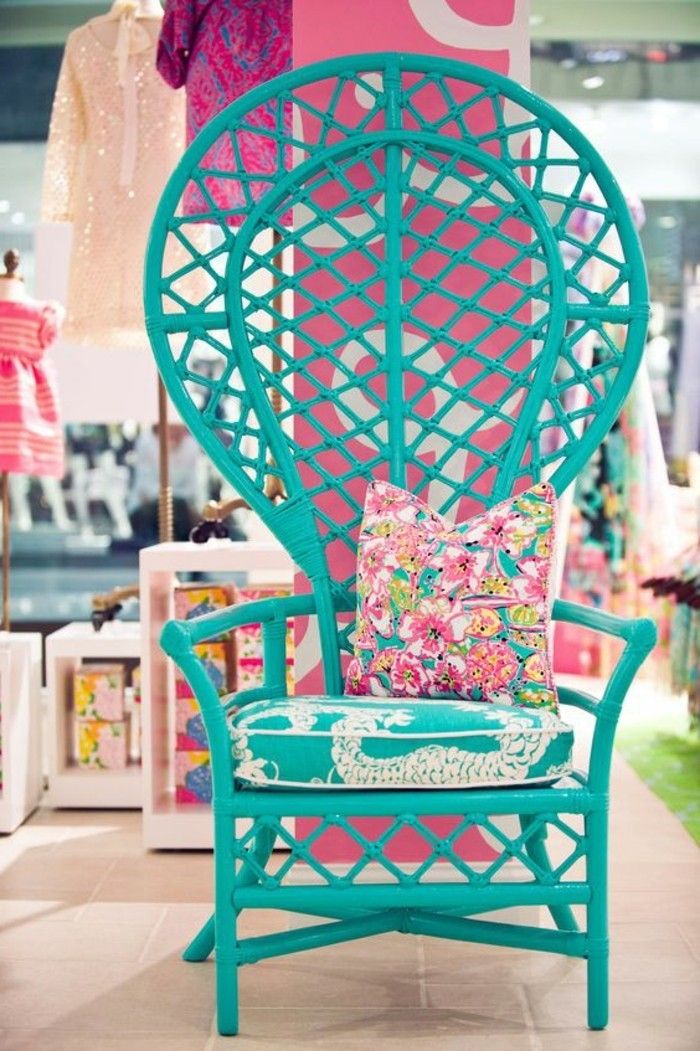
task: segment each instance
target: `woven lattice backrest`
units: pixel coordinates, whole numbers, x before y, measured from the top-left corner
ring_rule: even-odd
[[[448,516],[461,517],[547,476],[560,493],[574,478],[614,421],[638,365],[644,341],[648,294],[638,242],[624,199],[603,162],[579,132],[549,105],[504,78],[472,66],[420,56],[387,54],[352,57],[297,70],[245,96],[212,121],[184,156],[163,197],[152,230],[146,277],[146,319],[160,370],[179,412],[221,472],[263,517],[310,578],[324,578],[327,552],[332,553],[336,589],[351,586],[357,528],[368,479],[380,476],[411,488]],[[170,242],[186,249],[191,262],[173,271],[168,264]],[[266,494],[272,478],[281,479],[288,499],[274,504]]]

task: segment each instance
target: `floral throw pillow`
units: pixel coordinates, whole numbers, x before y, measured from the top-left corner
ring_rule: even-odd
[[[347,671],[346,694],[399,697],[458,698],[558,711],[558,704],[548,651],[548,636],[556,499],[552,486],[543,482],[463,523],[453,525],[412,494],[389,483],[376,480],[368,488],[358,550],[357,583],[358,601],[354,656]]]

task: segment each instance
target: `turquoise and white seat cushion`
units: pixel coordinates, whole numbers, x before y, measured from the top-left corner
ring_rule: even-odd
[[[229,722],[237,780],[257,785],[354,789],[478,788],[552,783],[570,772],[574,731],[551,711],[452,699],[444,700],[303,696],[255,701],[235,712]]]

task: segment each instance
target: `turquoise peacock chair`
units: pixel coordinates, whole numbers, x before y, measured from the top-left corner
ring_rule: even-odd
[[[215,838],[215,913],[185,951],[185,960],[202,961],[215,949],[218,1026],[223,1035],[238,1032],[237,969],[260,959],[393,930],[559,953],[588,960],[588,1025],[602,1029],[608,1019],[607,822],[610,762],[616,723],[626,692],[655,639],[654,625],[556,601],[553,618],[616,637],[625,647],[600,699],[563,687],[559,699],[591,716],[593,731],[588,769],[547,786],[435,791],[428,788],[334,790],[328,783],[275,788],[238,775],[230,731],[234,709],[285,705],[285,631],[290,618],[309,618],[315,625],[327,697],[341,697],[355,601],[353,561],[366,483],[376,477],[410,489],[458,521],[546,478],[560,495],[570,486],[613,424],[641,360],[648,310],[645,270],[629,209],[608,168],[577,128],[547,103],[506,78],[466,64],[418,55],[388,53],[346,57],[299,69],[248,93],[215,118],[188,149],[161,198],[149,243],[145,288],[147,327],[163,380],[184,421],[218,469],[288,550],[308,590],[165,625],[161,644],[181,669],[198,698],[211,749]],[[194,647],[251,621],[262,623],[265,684],[221,701]],[[237,915],[245,908],[280,908],[324,918],[327,922],[263,937],[237,938]],[[478,913],[521,905],[548,907],[556,930],[479,920]],[[315,846],[330,829],[353,844],[354,858],[344,866],[327,863]],[[406,829],[426,847],[419,864],[392,861],[391,838]],[[470,862],[458,844],[474,828],[492,845],[488,863]],[[359,818],[386,818],[382,833],[372,836]],[[561,849],[553,862],[543,841],[553,829]],[[585,931],[578,928],[571,906],[585,906]],[[242,163],[258,150],[261,171],[251,172]],[[288,849],[269,864],[277,839]],[[447,832],[436,831],[435,816],[450,824]]]

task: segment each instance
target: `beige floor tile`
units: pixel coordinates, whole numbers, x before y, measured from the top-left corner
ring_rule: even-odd
[[[58,900],[50,900],[39,898],[32,900],[25,900],[21,898],[6,898],[0,900],[0,931],[31,920],[53,921],[64,923],[72,920],[80,914],[86,906],[81,903],[70,905]]]
[[[310,1008],[321,1005],[325,1008],[358,1007],[380,1008],[395,1007],[420,1007],[421,993],[416,960],[412,956],[410,947],[402,943],[389,949],[382,945],[382,941],[392,939],[391,935],[374,939],[373,944],[364,944],[364,952],[358,948],[358,944],[330,947],[283,958],[265,960],[240,971],[240,1002],[250,1007],[295,1007]]]
[[[685,921],[678,925],[682,936],[693,952],[696,958],[700,959],[700,918],[689,922]]]
[[[695,1044],[687,1043],[688,1050],[697,1048],[700,1029],[700,985],[695,982],[666,982],[660,969],[658,981],[641,983],[630,982],[612,983],[610,993],[610,1034],[617,1038],[621,1049],[635,1047],[634,1036],[648,1030],[659,1034],[658,1051],[665,1051],[664,1035],[673,1033],[678,1041],[687,1040],[694,1036]],[[541,1034],[586,1029],[586,989],[584,984],[564,984],[558,986],[532,985],[525,987],[535,1027]],[[568,1045],[562,1040],[562,1049]]]
[[[611,893],[624,893],[629,887],[637,891],[655,891],[662,887],[671,895],[689,895],[694,893],[700,883],[700,851],[698,857],[695,862],[675,862],[671,857],[665,862],[650,862],[642,865],[618,860],[614,856],[611,860],[610,883]]]
[[[165,1035],[148,1031],[126,1035],[108,1031],[92,1032],[88,1035],[81,1031],[63,1032],[52,1029],[12,1030],[0,1035],[0,1047],[5,1051],[206,1051],[208,1038],[203,1035],[187,1037],[181,1037],[176,1034]]]
[[[522,1031],[483,1032],[477,1009],[422,1009],[302,1010],[281,1011],[244,1008],[241,1013],[239,1034],[235,1041],[235,1051],[299,1051],[307,1046],[341,1050],[380,1048],[384,1051],[527,1051],[537,1051],[534,1033]],[[230,1051],[231,1042],[225,1038],[214,1037],[206,1051]]]
[[[170,904],[148,943],[145,959],[158,958],[171,954],[180,954],[211,914],[211,906],[207,904]],[[313,918],[302,915],[292,914],[278,910],[247,910],[239,917],[237,930],[239,938],[251,938],[289,930],[314,924]],[[393,958],[397,966],[405,966],[407,961],[414,961],[408,966],[417,966],[417,942],[413,939],[401,939],[397,936],[396,949],[387,946],[381,950],[389,959]],[[334,947],[329,952],[367,955],[367,948],[361,948],[361,942]],[[375,940],[372,952],[382,945],[381,940]],[[97,908],[99,902],[90,907]]]
[[[561,1029],[554,1032],[538,1033],[538,1051],[697,1051],[698,1043],[697,1036],[684,1027],[680,1031],[646,1027],[632,1022],[621,1024],[613,1023],[603,1032],[594,1032],[587,1029]]]
[[[665,982],[696,982],[700,998],[700,965],[680,935],[674,937],[645,942],[629,943],[614,943],[611,948],[610,969],[611,982],[654,982],[660,978]],[[581,980],[585,980],[585,968],[581,968]]]
[[[141,812],[137,810],[127,810],[55,809],[42,806],[36,810],[23,827],[30,828],[41,826],[61,826],[73,828],[80,826],[94,826],[98,824],[111,828],[115,827],[123,830],[141,832]]]
[[[526,1031],[529,1026],[529,1009],[522,987],[502,981],[492,983],[486,978],[478,977],[475,981],[442,984],[428,982],[426,986],[426,1004],[428,1008],[448,1009],[461,1018],[463,1026],[485,1033],[494,1034]]]
[[[76,917],[82,922],[103,923],[107,924],[124,922],[143,925],[151,928],[164,919],[169,907],[163,903],[148,903],[125,901],[91,901],[85,905],[77,912]]]
[[[8,1028],[21,1028],[29,1021],[37,1027],[68,1031],[130,1033],[144,1031],[185,1036],[209,1033],[213,1014],[213,968],[187,967],[180,960],[171,958],[147,966],[117,961],[92,961],[88,967],[84,962],[66,961],[59,966],[49,961],[3,961],[3,983],[0,989],[0,1016]]]
[[[663,922],[657,922],[653,920],[648,921],[614,922],[610,924],[610,933],[611,945],[614,947],[628,943],[641,943],[669,939],[673,939],[683,931],[680,925],[671,921]]]
[[[135,858],[117,859],[106,878],[102,882],[95,897],[96,901],[121,901],[174,903],[211,902],[213,890],[213,869],[212,856],[207,852],[194,852],[180,853],[169,852],[144,854]]]
[[[444,946],[432,939],[426,939],[426,979],[427,983],[478,982],[546,982],[553,983],[586,982],[586,961],[572,958],[561,958],[554,955],[484,946],[477,949],[454,942]],[[641,939],[638,929],[634,938],[620,939],[612,931],[610,971],[612,981],[654,982],[660,974],[667,981],[700,981],[698,961],[675,925],[669,923],[665,937]]]
[[[63,961],[94,961],[98,960],[137,961],[145,947],[152,929],[151,925],[144,925],[127,921],[119,923],[101,923],[82,919],[62,923],[43,921],[26,922],[0,933],[0,959]]]
[[[39,848],[32,848],[8,867],[0,876],[0,898],[19,898],[27,900],[44,898],[72,903],[89,898],[114,864],[114,860],[106,857],[84,857],[78,865],[73,858],[56,858],[52,855],[44,856]]]
[[[548,954],[523,951],[499,947],[470,945],[466,943],[425,938],[425,975],[427,984],[455,984],[457,988],[475,983],[480,985],[505,983],[554,982],[565,980],[567,976],[581,967],[581,961]]]
[[[611,922],[627,922],[634,921],[641,922],[647,917],[656,922],[675,922],[683,924],[697,920],[700,912],[700,905],[697,892],[671,893],[664,889],[641,891],[631,888],[623,892],[611,891],[609,905]]]

